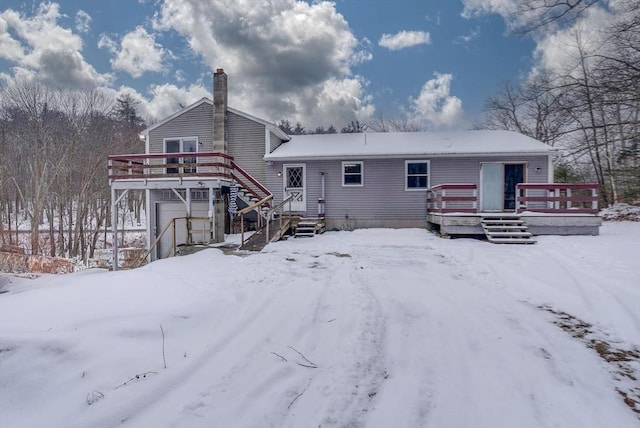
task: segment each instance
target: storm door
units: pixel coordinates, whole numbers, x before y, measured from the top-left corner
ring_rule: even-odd
[[[285,199],[290,195],[294,195],[290,205],[286,203],[285,208],[288,211],[290,206],[291,212],[306,212],[306,171],[305,164],[291,164],[283,166],[283,179],[284,190],[283,194]]]
[[[501,211],[506,210],[511,211],[516,209],[516,185],[525,181],[524,172],[525,168],[525,164],[519,163],[483,163],[481,166],[481,191],[480,195],[481,203],[481,211]]]

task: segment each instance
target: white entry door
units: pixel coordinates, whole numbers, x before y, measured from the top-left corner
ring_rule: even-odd
[[[480,195],[481,205],[481,211],[511,211],[516,209],[516,202],[517,196],[516,188],[517,184],[525,182],[526,163],[483,163],[481,166],[481,191]]]
[[[500,163],[483,163],[481,166],[481,190],[480,194],[481,204],[481,211],[501,211],[503,208],[503,189],[504,185],[503,180],[503,165]]]
[[[285,210],[290,210],[292,212],[306,212],[307,208],[306,203],[306,164],[285,164],[283,167],[283,174],[284,198],[286,198],[290,195],[294,195],[290,204],[285,204]]]

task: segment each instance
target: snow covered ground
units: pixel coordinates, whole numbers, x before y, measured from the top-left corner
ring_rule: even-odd
[[[639,427],[640,389],[640,222],[605,223],[599,236],[539,237],[537,246],[500,246],[470,239],[443,240],[420,229],[332,232],[310,239],[295,239],[270,245],[261,253],[242,257],[211,249],[189,256],[163,260],[133,271],[110,272],[92,269],[64,276],[49,276],[34,280],[0,277],[0,333],[0,425],[4,427],[468,427]]]

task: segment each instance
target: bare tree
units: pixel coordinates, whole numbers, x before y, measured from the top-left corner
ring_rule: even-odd
[[[514,24],[516,31],[522,34],[530,33],[553,24],[558,25],[564,25],[572,23],[579,18],[584,15],[585,11],[598,3],[602,4],[603,0],[522,0],[515,3],[515,8],[513,12]]]

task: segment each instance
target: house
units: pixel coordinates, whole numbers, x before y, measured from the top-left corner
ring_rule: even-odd
[[[150,260],[169,256],[180,244],[222,242],[238,218],[257,228],[270,225],[273,218],[279,218],[278,230],[310,217],[324,228],[349,229],[368,227],[430,227],[444,235],[485,234],[495,242],[529,239],[532,234],[598,234],[596,186],[591,184],[553,184],[553,148],[526,136],[510,131],[482,131],[333,134],[289,136],[273,124],[227,106],[227,76],[221,68],[214,74],[214,100],[204,98],[144,130],[145,155],[113,155],[108,158],[113,208],[129,189],[145,190],[147,205],[147,238]],[[114,232],[114,250],[117,254],[117,240]],[[114,209],[113,224],[118,224]]]

